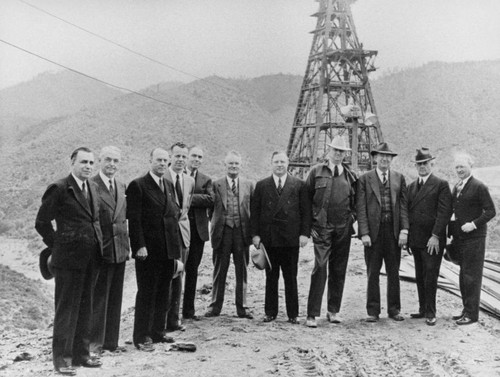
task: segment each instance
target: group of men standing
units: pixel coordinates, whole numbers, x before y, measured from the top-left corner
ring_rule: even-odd
[[[399,279],[401,249],[407,249],[414,255],[419,307],[411,318],[425,318],[428,325],[436,324],[436,299],[437,281],[448,232],[461,256],[460,285],[464,309],[455,319],[459,325],[477,322],[487,222],[495,216],[495,208],[485,185],[471,176],[472,161],[469,155],[459,155],[454,162],[460,183],[451,191],[447,182],[431,173],[434,158],[426,147],[419,149],[414,161],[419,177],[407,187],[404,176],[390,168],[394,153],[385,142],[372,149],[376,168],[358,177],[343,160],[350,149],[342,137],[338,136],[330,142],[327,160],[312,167],[305,182],[288,174],[288,156],[282,151],[271,155],[271,175],[256,184],[241,177],[242,157],[237,151],[230,151],[225,158],[225,176],[215,182],[199,171],[203,158],[203,150],[197,146],[189,148],[183,143],[176,143],[167,151],[159,147],[150,152],[150,171],[126,185],[115,178],[121,159],[120,149],[104,147],[99,157],[101,170],[93,177],[94,155],[88,148],[78,148],[71,155],[71,175],[47,187],[36,221],[36,228],[51,251],[51,265],[55,281],[55,309],[53,347],[53,362],[56,371],[67,376],[77,374],[73,366],[100,367],[100,360],[91,357],[91,351],[123,351],[118,342],[125,263],[130,250],[135,261],[137,288],[133,336],[134,345],[141,351],[153,351],[154,343],[175,342],[166,332],[185,329],[179,315],[182,302],[182,319],[199,320],[194,306],[198,273],[205,242],[209,240],[208,227],[209,221],[214,264],[212,299],[205,317],[219,317],[223,306],[227,274],[232,256],[236,275],[235,301],[237,317],[253,319],[246,300],[249,244],[258,249],[265,245],[270,263],[266,271],[265,310],[264,322],[274,321],[278,314],[278,292],[280,269],[284,275],[287,321],[297,325],[299,313],[297,281],[299,251],[312,236],[315,258],[308,297],[306,327],[317,327],[316,317],[320,316],[323,293],[328,281],[326,319],[333,324],[342,322],[340,313],[351,241],[356,220],[367,267],[367,322],[378,322],[381,311],[379,275],[383,263],[387,274],[387,313],[393,320],[402,322]]]

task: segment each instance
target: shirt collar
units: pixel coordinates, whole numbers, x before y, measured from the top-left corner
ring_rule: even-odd
[[[341,175],[342,175],[344,169],[342,163],[335,165],[337,164],[333,164],[329,159],[327,165],[331,171],[333,176],[334,169],[336,165],[338,168],[338,174]]]
[[[421,177],[423,176],[419,176],[418,180],[422,180],[424,185],[430,176],[431,174],[430,172],[428,175]]]
[[[186,168],[186,174],[193,177],[194,178],[196,178],[197,173],[198,175],[198,171],[197,169],[193,170],[192,170],[188,168]]]
[[[107,187],[109,186],[109,181],[111,180],[113,184],[113,186],[115,185],[114,178],[115,177],[111,178],[107,177],[106,175],[101,172],[103,171],[99,171],[99,175]]]
[[[287,178],[287,174],[286,174],[281,177],[276,176],[278,175],[272,174],[273,179],[276,187],[278,187],[278,181],[280,177],[281,179],[281,186],[283,187],[285,184]]]
[[[472,176],[472,174],[470,175],[466,178],[462,180],[462,186],[466,186],[465,185]]]
[[[175,179],[178,174],[179,176],[179,177],[181,180],[183,176],[183,172],[182,171],[178,173],[174,171],[173,171],[171,167],[169,167],[169,170],[172,178]]]
[[[78,186],[81,190],[84,188],[82,187],[85,181],[83,181],[78,178],[72,173],[71,174],[75,180],[78,185]]]
[[[161,178],[156,175],[151,171],[149,173],[159,187],[160,184],[159,183],[160,179],[164,178],[163,177],[163,175]]]
[[[226,176],[227,182],[231,187],[232,183],[233,178],[231,178],[228,176]],[[237,178],[234,178],[236,186],[238,186],[238,181],[239,177],[235,177]]]
[[[376,171],[378,176],[381,182],[382,180],[383,182],[383,174],[384,174],[377,166]],[[390,170],[385,171],[386,179],[389,179],[389,176]]]

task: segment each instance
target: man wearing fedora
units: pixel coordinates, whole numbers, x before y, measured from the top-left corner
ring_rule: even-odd
[[[261,241],[265,245],[272,268],[266,270],[265,311],[264,323],[276,319],[278,312],[278,295],[280,267],[284,277],[286,308],[289,322],[296,325],[299,311],[297,281],[299,247],[304,247],[307,243],[310,232],[311,214],[309,201],[305,185],[303,181],[288,174],[288,158],[285,152],[279,151],[272,154],[271,160],[272,176],[257,182],[251,201],[251,216],[252,244],[258,249],[261,245]]]
[[[125,267],[130,251],[126,219],[126,200],[125,195],[126,185],[115,177],[119,169],[121,158],[121,151],[117,147],[111,146],[102,147],[99,157],[100,167],[99,173],[94,176],[89,180],[96,183],[98,198],[100,202],[99,215],[100,223],[103,235],[103,254],[98,267],[97,279],[94,290],[92,323],[91,330],[91,351],[98,353],[105,350],[112,351],[122,351],[126,349],[118,345],[119,337]]]
[[[49,185],[42,198],[42,203],[36,218],[35,228],[42,237],[44,242],[51,250],[51,265],[55,281],[55,311],[52,342],[53,364],[57,373],[65,375],[76,375],[75,366],[94,368],[103,365],[99,360],[91,358],[89,349],[92,308],[92,295],[93,283],[96,275],[98,259],[102,256],[102,234],[99,222],[99,201],[95,183],[89,180],[93,170],[94,156],[91,150],[85,147],[79,147],[71,155],[71,172],[69,176]],[[51,221],[56,223],[55,229]]]
[[[240,175],[242,163],[241,155],[235,151],[230,151],[226,156],[224,162],[226,169],[226,176],[214,182],[214,207],[211,213],[211,241],[213,249],[213,259],[214,267],[213,278],[212,301],[204,317],[214,317],[219,316],[224,302],[224,298],[227,273],[232,255],[235,268],[236,283],[235,300],[237,315],[241,318],[253,319],[253,315],[248,310],[246,301],[247,281],[247,268],[249,260],[249,247],[251,243],[250,214],[250,200],[254,190],[254,182],[244,179]]]
[[[453,240],[453,244],[460,256],[460,264],[459,283],[463,306],[461,314],[452,317],[458,325],[468,325],[478,321],[483,268],[484,264],[487,224],[496,214],[495,207],[486,185],[472,176],[473,161],[470,155],[464,153],[456,154],[454,161],[456,174],[459,180],[452,193],[452,206],[453,212],[449,227]]]
[[[347,151],[351,150],[342,136],[335,136],[329,145],[328,159],[312,167],[306,180],[306,187],[312,206],[312,228],[311,233],[314,245],[315,262],[311,277],[308,301],[306,326],[311,327],[317,327],[316,319],[321,313],[321,304],[326,282],[328,280],[327,303],[327,320],[331,323],[340,323],[341,319],[339,315],[342,299],[352,234],[354,233],[353,224],[356,218],[356,176],[343,161]]]
[[[408,246],[414,258],[419,307],[418,312],[411,314],[411,318],[426,318],[426,324],[432,326],[436,324],[436,296],[439,271],[446,242],[446,228],[451,216],[451,192],[447,181],[436,176],[432,172],[435,157],[432,156],[428,148],[423,148],[417,150],[414,163],[418,173],[418,178],[408,186],[408,206],[409,224]]]
[[[357,210],[358,222],[358,232],[364,246],[364,252],[368,278],[367,293],[367,322],[377,322],[381,311],[379,278],[381,268],[384,261],[387,275],[387,308],[389,317],[396,321],[401,321],[405,319],[401,314],[399,271],[401,252],[401,247],[407,246],[409,224],[407,202],[407,189],[405,180],[403,175],[390,169],[392,158],[398,154],[391,151],[387,143],[383,142],[374,148],[371,153],[376,163],[376,168],[362,175],[358,182]]]

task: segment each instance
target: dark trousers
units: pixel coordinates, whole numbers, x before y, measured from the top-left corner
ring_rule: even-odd
[[[419,303],[419,312],[423,314],[428,318],[432,318],[436,317],[436,296],[439,273],[443,253],[440,249],[440,253],[431,255],[427,252],[427,248],[412,248],[412,252],[415,264],[415,273]]]
[[[125,262],[120,263],[100,263],[98,270],[97,279],[94,290],[92,323],[91,328],[91,343],[90,347],[92,351],[97,352],[101,349],[110,350],[115,350],[118,346],[120,326],[123,291],[123,286],[125,270]]]
[[[331,228],[323,228],[315,229],[318,237],[313,237],[315,260],[315,264],[311,276],[311,281],[308,299],[307,316],[315,317],[321,315],[321,309],[322,299],[327,279],[328,279],[327,302],[327,311],[337,314],[340,310],[344,287],[351,240],[351,224],[350,222],[343,226],[339,226]]]
[[[196,227],[195,219],[190,220],[191,228],[190,248],[189,253],[185,267],[185,273],[184,294],[182,310],[183,317],[193,317],[195,314],[195,302],[196,292],[198,273],[198,269],[202,259],[205,241],[203,241],[200,237]]]
[[[220,314],[224,301],[224,297],[227,272],[229,267],[231,254],[232,254],[235,268],[236,283],[235,296],[235,302],[238,315],[245,315],[247,306],[246,301],[247,281],[248,249],[244,243],[241,228],[232,228],[228,226],[224,226],[223,238],[220,246],[213,250],[213,260],[214,266],[212,296],[212,301],[209,307],[215,314]]]
[[[179,319],[180,304],[182,296],[182,291],[184,272],[182,272],[171,280],[169,297],[167,313],[166,322],[166,326],[167,330],[174,330],[178,327],[180,322]],[[184,246],[181,246],[181,256],[180,260],[185,266],[189,253],[189,248],[185,248]]]
[[[376,242],[372,242],[372,247],[365,247],[364,252],[367,269],[368,282],[367,289],[367,314],[373,316],[377,316],[381,313],[379,280],[382,263],[384,262],[387,275],[387,309],[389,317],[399,314],[401,308],[400,297],[399,266],[400,268],[401,251],[395,238],[393,232],[393,226],[392,222],[384,222],[380,224],[379,233]]]
[[[135,260],[137,286],[138,288],[135,305],[135,312],[133,336],[133,341],[135,345],[142,343],[150,338],[154,341],[160,339],[164,334],[170,283],[172,279],[174,264],[174,260],[170,259],[166,261],[155,261],[147,258],[143,261]]]
[[[468,239],[465,240],[455,239],[455,244],[462,256],[462,260],[460,264],[459,283],[463,305],[463,313],[467,315],[472,321],[477,321],[479,316],[480,299],[485,252],[485,237]]]
[[[84,269],[76,270],[72,270],[60,268],[54,268],[55,286],[55,311],[53,331],[53,340],[52,344],[53,352],[53,363],[56,368],[71,366],[71,362],[78,362],[89,358],[90,331],[92,311],[92,296],[93,284],[95,280],[96,268],[96,261],[93,257]]]
[[[286,311],[289,318],[296,318],[298,315],[298,299],[297,276],[298,269],[299,247],[268,247],[267,250],[269,259],[271,263],[272,270],[266,269],[265,309],[265,314],[271,316],[277,316],[279,304],[278,295],[279,286],[280,268],[282,269],[285,288]]]

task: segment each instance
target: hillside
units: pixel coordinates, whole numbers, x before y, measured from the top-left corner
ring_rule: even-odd
[[[40,121],[18,134],[17,138],[1,148],[0,153],[3,176],[0,186],[0,235],[14,236],[34,241],[33,247],[40,247],[40,241],[33,229],[34,217],[39,206],[41,196],[48,183],[65,175],[69,170],[69,153],[77,146],[86,145],[97,151],[105,144],[118,145],[124,152],[124,161],[120,176],[127,182],[147,170],[150,149],[157,146],[167,147],[179,139],[189,144],[200,143],[205,149],[204,171],[215,178],[223,174],[222,160],[227,150],[234,149],[242,152],[244,164],[243,174],[256,180],[269,172],[268,158],[272,150],[286,148],[302,79],[298,76],[278,74],[249,79],[227,79],[215,76],[185,84],[163,83],[144,89],[144,93],[165,103],[159,103],[129,93],[92,106],[87,106],[76,112]],[[500,142],[500,128],[496,127],[495,120],[500,118],[500,108],[494,104],[500,103],[500,61],[460,63],[430,63],[421,67],[394,72],[371,82],[384,136],[399,153],[394,166],[405,173],[410,180],[416,175],[412,162],[416,147],[428,146],[438,155],[437,166],[439,173],[455,181],[451,163],[451,151],[464,147],[475,155],[478,167],[496,164],[496,150]]]

